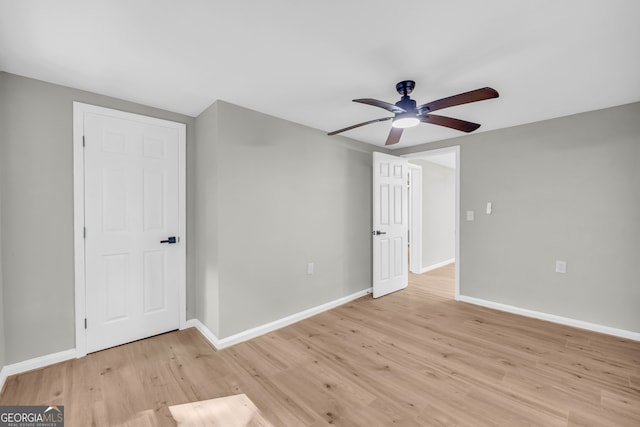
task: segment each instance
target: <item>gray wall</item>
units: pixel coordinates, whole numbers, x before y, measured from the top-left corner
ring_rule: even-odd
[[[77,101],[187,123],[187,162],[194,162],[189,147],[194,144],[194,118],[172,113],[90,93],[1,72],[4,89],[0,102],[5,122],[0,159],[0,192],[2,199],[0,218],[3,284],[4,289],[5,363],[13,363],[75,347],[74,316],[73,230],[72,126],[72,102]],[[189,317],[195,313],[192,279],[188,277]],[[188,223],[193,224],[192,193],[188,192]],[[193,176],[188,173],[188,187],[193,181]],[[188,235],[193,233],[192,228],[188,228]]]
[[[77,101],[187,123],[187,318],[198,318],[221,338],[370,287],[371,281],[371,250],[369,234],[371,225],[371,155],[373,147],[340,137],[331,138],[318,131],[218,101],[197,119],[6,73],[0,73],[3,93],[0,102],[3,124],[0,150],[0,217],[4,331],[2,363],[14,363],[74,347],[73,204],[72,150],[72,101]],[[306,262],[315,262],[315,275],[306,275]]]
[[[197,233],[190,235],[194,248],[195,269],[194,273],[196,288],[194,293],[196,297],[195,316],[200,321],[214,334],[219,337],[219,278],[218,233],[219,227],[218,214],[219,210],[218,191],[218,168],[221,160],[217,154],[218,144],[218,103],[214,103],[196,119],[196,142],[195,151],[196,159],[194,163],[190,165],[194,168],[195,178],[194,225]]]
[[[196,119],[123,101],[0,72],[0,254],[0,306],[0,364],[13,363],[74,347],[72,121],[73,100],[187,123],[187,222],[188,318],[199,317],[220,339],[369,287],[371,283],[371,153],[374,148],[222,102],[218,102]],[[640,103],[393,151],[395,155],[461,144],[461,211],[476,210],[476,221],[461,223],[461,294],[636,332],[640,331],[640,263],[636,263],[640,247],[640,167]],[[568,274],[553,273],[555,259],[568,260]],[[486,201],[494,202],[494,215],[483,215]],[[315,262],[315,275],[306,275],[306,262]]]
[[[454,145],[461,145],[461,252],[460,291],[463,295],[640,333],[640,220],[640,102],[627,105],[448,140],[398,151],[393,154],[416,152]],[[567,274],[555,273],[555,260],[567,260]],[[475,209],[476,220],[468,223],[462,213]],[[493,202],[493,215],[485,215],[484,210],[487,201]]]
[[[422,170],[422,254],[421,265],[423,269],[455,258],[455,169],[448,168],[426,160],[410,159],[411,163],[421,166]]]
[[[218,131],[211,140],[198,139],[198,158],[201,149],[210,150],[209,144],[214,144],[214,154],[203,161],[205,165],[212,164],[210,174],[216,174],[216,187],[208,197],[215,201],[217,214],[201,218],[196,228],[215,229],[211,242],[218,241],[217,261],[197,267],[201,274],[208,270],[216,271],[219,308],[218,338],[222,338],[371,287],[371,175],[373,146],[357,143],[342,137],[329,137],[320,131],[218,101],[215,107],[198,118],[198,129],[202,132]],[[215,295],[215,285],[198,281],[198,300],[205,300],[211,291]],[[203,301],[205,313],[198,312],[198,317],[207,316],[215,304]],[[315,275],[306,275],[307,262],[315,262]],[[202,179],[212,178],[199,170],[196,174]],[[207,196],[199,186],[199,196]],[[214,218],[218,224],[206,224]]]

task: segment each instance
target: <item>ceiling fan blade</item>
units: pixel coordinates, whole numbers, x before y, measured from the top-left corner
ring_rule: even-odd
[[[498,97],[499,95],[497,91],[489,87],[485,87],[485,88],[474,90],[434,101],[418,106],[417,109],[420,113],[430,112],[458,105],[484,100]]]
[[[354,125],[338,130],[328,133],[328,135],[335,135],[346,131],[366,125],[378,122],[385,121],[393,119],[393,117],[384,117],[386,118],[381,118],[368,121]]]
[[[369,98],[362,99],[354,99],[353,102],[356,102],[370,105],[382,108],[393,113],[399,113],[406,112],[406,110],[397,106],[393,104],[378,100]]]
[[[434,115],[429,114],[421,117],[421,122],[433,124],[442,126],[454,129],[468,133],[473,131],[479,128],[480,124],[475,123],[457,119],[444,116]]]
[[[392,127],[389,134],[385,144],[385,146],[393,145],[398,143],[403,132],[403,128],[398,128]]]

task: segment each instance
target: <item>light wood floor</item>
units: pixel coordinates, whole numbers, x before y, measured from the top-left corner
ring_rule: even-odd
[[[512,315],[453,301],[453,266],[449,266],[421,276],[412,275],[408,289],[376,300],[368,296],[275,332],[221,351],[214,351],[194,328],[147,339],[9,378],[0,399],[0,404],[64,404],[68,426],[175,426],[167,406],[245,393],[274,426],[439,426],[443,425],[470,426],[500,425],[509,426],[640,426],[640,343]]]

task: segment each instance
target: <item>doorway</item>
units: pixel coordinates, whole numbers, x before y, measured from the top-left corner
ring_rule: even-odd
[[[76,351],[78,356],[184,327],[186,320],[186,203],[185,158],[186,128],[183,124],[75,102],[74,107],[74,217],[76,320]]]
[[[413,176],[410,180],[409,202],[410,226],[409,234],[411,266],[410,271],[414,274],[424,274],[452,264],[455,272],[455,288],[453,292],[455,300],[459,297],[460,246],[459,227],[460,185],[460,146],[446,148],[402,155],[410,161],[410,170]]]

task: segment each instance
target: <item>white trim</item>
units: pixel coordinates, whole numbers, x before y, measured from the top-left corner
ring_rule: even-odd
[[[6,379],[10,376],[41,368],[75,358],[76,356],[76,348],[63,351],[43,356],[12,364],[4,366],[0,372],[0,392],[2,392]]]
[[[451,259],[447,260],[434,264],[428,266],[423,268],[420,270],[420,274],[421,274],[440,268],[455,262],[455,259]]]
[[[210,343],[217,351],[221,349],[220,341],[210,329],[206,326],[198,319],[189,319],[186,323],[186,328],[195,327]]]
[[[186,322],[186,327],[194,327],[199,330],[208,341],[218,350],[249,340],[268,333],[292,324],[347,303],[371,293],[373,288],[369,288],[324,304],[297,313],[269,323],[243,331],[225,338],[220,339],[213,334],[204,324],[197,319],[191,319]]]
[[[460,145],[452,147],[456,157],[456,168],[455,172],[456,176],[455,181],[455,278],[454,299],[458,300],[460,296],[460,269],[461,261],[460,254],[460,186],[461,178],[460,155],[461,157],[460,149]]]
[[[592,323],[565,317],[532,310],[509,305],[468,296],[460,295],[458,299],[459,301],[489,308],[523,316],[551,322],[582,329],[637,341],[640,341],[640,333],[615,328]]]
[[[85,273],[84,228],[84,156],[83,149],[84,121],[84,111],[82,108],[83,104],[73,102],[73,168],[74,190],[74,266],[75,288],[75,341],[77,357],[86,356],[86,335],[84,331],[85,303]]]
[[[186,184],[186,124],[172,122],[174,126],[178,125],[178,176],[179,194],[178,198],[179,218],[178,224],[179,230],[179,239],[182,262],[180,264],[179,279],[180,277],[179,292],[179,326],[182,330],[186,326],[187,306],[186,298],[187,276],[187,260],[186,256],[187,240],[186,217],[187,213],[186,200],[187,185]]]
[[[172,128],[178,131],[179,168],[178,172],[179,186],[179,223],[180,249],[182,253],[182,260],[180,268],[179,304],[180,308],[179,319],[180,328],[184,328],[186,324],[186,172],[186,124],[97,106],[73,101],[73,164],[74,186],[74,265],[75,287],[75,305],[76,357],[86,356],[86,331],[84,327],[84,320],[86,311],[85,286],[85,281],[84,210],[84,153],[83,146],[84,124],[84,117],[86,113],[93,113],[121,119],[130,120]]]
[[[6,371],[6,367],[3,367],[0,371],[0,395],[2,395],[3,389],[5,383],[7,378],[9,375]]]
[[[409,199],[409,211],[410,255],[409,270],[413,273],[421,274],[422,266],[422,203],[422,166],[409,163],[410,182]]]

